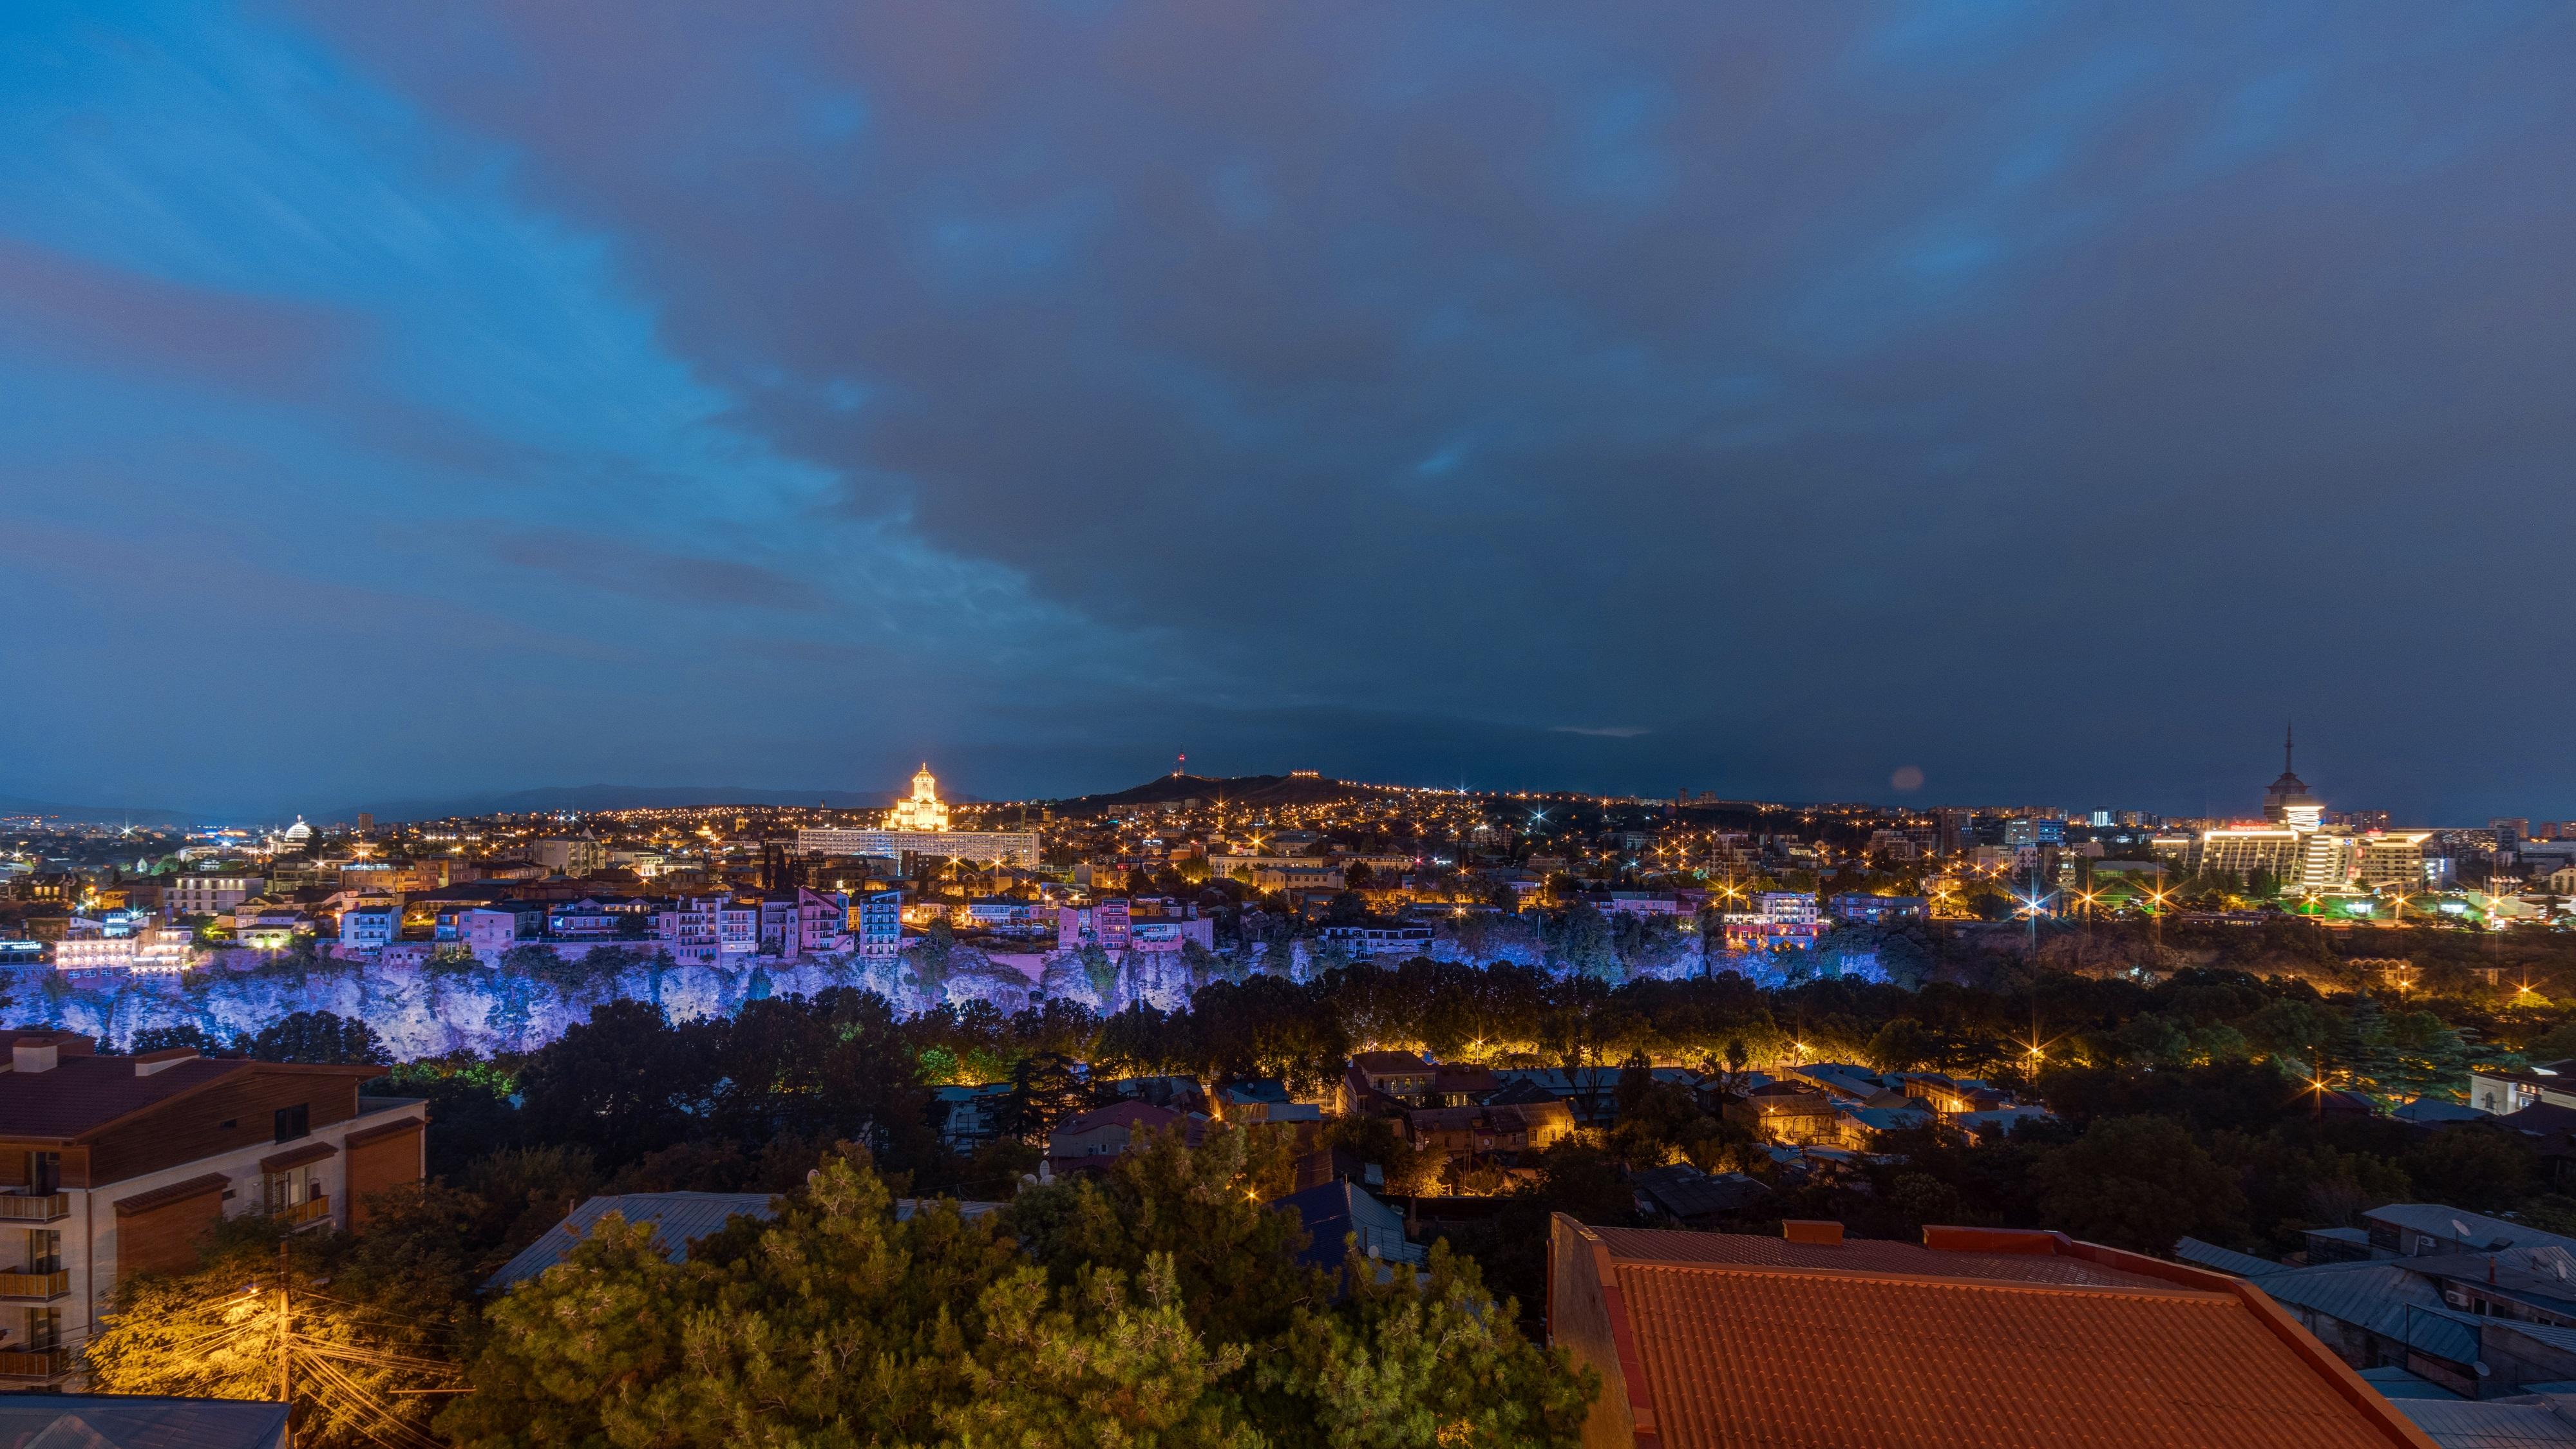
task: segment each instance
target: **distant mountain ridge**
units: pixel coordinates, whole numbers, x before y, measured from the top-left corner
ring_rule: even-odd
[[[733,805],[762,806],[822,805],[834,809],[882,809],[892,804],[895,797],[885,792],[807,791],[729,787],[653,787],[605,784],[550,787],[439,800],[406,800],[344,806],[312,817],[323,823],[348,823],[364,812],[384,823],[504,814],[528,814],[567,809],[587,813],[618,809],[643,809]]]
[[[1078,797],[1058,802],[1058,809],[1071,814],[1104,813],[1124,806],[1165,804],[1194,798],[1212,802],[1221,799],[1230,805],[1261,806],[1308,804],[1388,794],[1385,788],[1308,775],[1262,775],[1220,778],[1176,774],[1161,776],[1123,791]]]
[[[59,817],[71,822],[84,823],[154,825],[182,825],[202,822],[215,818],[211,813],[164,809],[71,805],[38,801],[12,796],[0,796],[0,816],[38,815]]]

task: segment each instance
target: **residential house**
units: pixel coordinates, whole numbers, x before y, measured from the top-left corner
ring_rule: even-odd
[[[1770,1186],[1742,1172],[1729,1172],[1712,1175],[1684,1162],[1632,1173],[1631,1182],[1639,1212],[1650,1219],[1667,1219],[1684,1226],[1704,1229],[1732,1215],[1749,1210],[1770,1197]]]
[[[1427,1250],[1407,1237],[1403,1216],[1364,1188],[1344,1178],[1337,1177],[1268,1203],[1274,1211],[1296,1211],[1309,1238],[1308,1246],[1299,1253],[1300,1262],[1331,1272],[1342,1268],[1348,1252],[1355,1247],[1364,1257],[1382,1262],[1421,1265],[1427,1261]]]
[[[1250,1079],[1221,1086],[1214,1095],[1217,1118],[1233,1125],[1309,1122],[1320,1122],[1322,1113],[1319,1104],[1294,1101],[1283,1081],[1276,1079]]]
[[[1199,1113],[1186,1114],[1136,1101],[1124,1101],[1066,1118],[1049,1136],[1047,1164],[1054,1173],[1102,1170],[1137,1143],[1179,1124],[1191,1145],[1198,1144],[1209,1118]]]
[[[1544,1148],[1571,1134],[1576,1126],[1573,1115],[1564,1103],[1552,1101],[1511,1105],[1475,1105],[1415,1108],[1403,1114],[1408,1138],[1417,1150],[1453,1156],[1519,1152]]]

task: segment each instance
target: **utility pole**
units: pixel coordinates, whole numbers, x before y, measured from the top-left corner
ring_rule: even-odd
[[[291,1355],[288,1240],[282,1236],[279,1242],[280,1269],[279,1280],[277,1379],[279,1401],[287,1406],[287,1422],[281,1429],[280,1449],[292,1449]]]

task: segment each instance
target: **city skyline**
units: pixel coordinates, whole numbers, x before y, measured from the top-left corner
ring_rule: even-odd
[[[745,16],[470,5],[439,10],[23,5],[1,20],[0,371],[0,550],[18,585],[0,652],[23,702],[0,717],[0,797],[256,815],[580,786],[866,791],[927,755],[985,799],[1121,789],[1187,748],[1197,769],[1473,786],[1915,804],[2038,799],[2209,815],[2236,811],[2286,716],[2328,801],[2421,821],[2576,815],[2576,769],[2524,723],[2576,705],[2518,605],[2576,522],[2564,377],[2576,339],[2560,263],[2576,241],[2576,12],[2511,4],[2428,17],[2323,6],[2125,13],[1618,7],[1533,18],[1482,11],[792,8]]]

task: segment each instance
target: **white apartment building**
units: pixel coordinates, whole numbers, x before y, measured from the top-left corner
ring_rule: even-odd
[[[133,1273],[194,1267],[197,1237],[216,1219],[265,1214],[297,1230],[363,1225],[369,1195],[422,1178],[426,1109],[419,1100],[361,1097],[358,1087],[383,1069],[206,1059],[185,1048],[135,1057],[95,1056],[90,1039],[63,1032],[5,1032],[10,1057],[0,1069],[0,1227],[0,1389],[76,1388],[77,1356],[118,1284]]]

